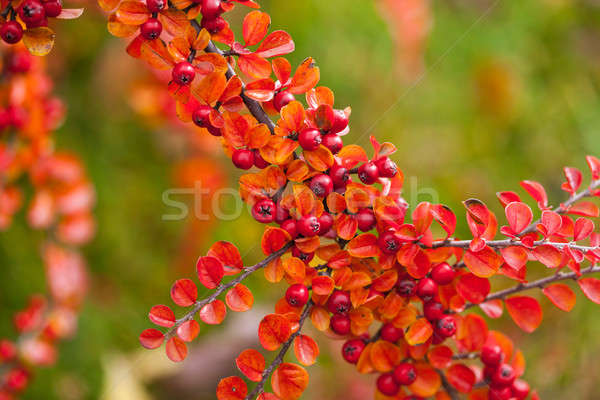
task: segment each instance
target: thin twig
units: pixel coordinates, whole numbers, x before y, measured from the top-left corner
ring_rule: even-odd
[[[583,246],[570,242],[566,243],[550,242],[543,240],[538,240],[533,243],[534,246],[549,245],[559,249],[566,247],[584,252],[594,251],[600,249],[600,246]],[[471,240],[446,240],[442,241],[433,242],[431,246],[420,245],[423,247],[428,248],[453,247],[468,249],[471,243]],[[514,246],[526,247],[526,245],[520,241],[509,239],[504,239],[500,240],[491,240],[485,242],[488,247],[499,249]]]
[[[443,372],[444,371],[438,370],[436,370],[440,377],[442,382],[442,386],[443,386],[445,390],[452,400],[460,400],[460,397],[457,391],[448,381],[446,377]]]

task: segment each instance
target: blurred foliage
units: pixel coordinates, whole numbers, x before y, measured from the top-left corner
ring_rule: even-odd
[[[297,45],[289,60],[296,64],[312,55],[321,67],[322,83],[336,92],[336,106],[353,106],[349,141],[368,146],[369,133],[399,145],[398,161],[406,176],[406,198],[413,204],[424,199],[444,202],[462,214],[461,200],[476,196],[501,211],[494,192],[517,189],[521,179],[535,179],[546,185],[554,205],[566,197],[560,190],[562,165],[584,167],[584,156],[600,150],[600,2],[593,0],[526,0],[518,2],[455,0],[431,3],[433,21],[424,56],[425,69],[410,81],[397,74],[395,45],[374,1],[320,0],[288,1],[263,0],[263,7],[271,14],[274,28],[289,30]],[[147,325],[146,312],[154,302],[167,302],[170,283],[183,272],[172,269],[184,223],[160,220],[167,210],[160,197],[171,185],[171,168],[179,156],[164,143],[177,127],[148,125],[127,106],[127,88],[140,65],[126,57],[123,43],[105,33],[104,19],[92,5],[78,21],[59,25],[57,48],[51,55],[52,71],[58,83],[58,91],[68,106],[68,119],[57,135],[57,146],[80,153],[98,192],[97,216],[99,226],[97,238],[86,250],[94,283],[81,317],[77,338],[63,345],[57,366],[39,371],[25,399],[99,399],[103,380],[102,361],[108,353],[137,350],[137,334]],[[598,308],[581,297],[572,313],[564,314],[543,299],[547,315],[539,331],[525,336],[505,318],[494,323],[506,325],[529,361],[526,377],[544,398],[595,399],[596,367],[600,353]],[[0,333],[11,334],[10,315],[23,305],[28,293],[45,290],[37,248],[42,238],[26,229],[22,214],[9,232],[0,235],[0,263],[4,273],[0,285]],[[261,229],[245,214],[240,219],[218,223],[212,240],[227,239],[246,252],[248,265],[261,257],[256,241]],[[324,355],[320,381],[332,382],[338,372],[338,354]],[[265,303],[281,294],[257,277],[250,285],[264,288],[256,301]],[[231,186],[235,188],[239,173],[228,166]],[[190,260],[185,274],[192,276],[194,260]],[[233,17],[242,20],[243,8],[239,7]],[[322,395],[336,388],[312,389]]]

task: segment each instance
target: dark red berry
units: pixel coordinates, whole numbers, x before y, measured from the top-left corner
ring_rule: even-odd
[[[341,335],[345,335],[350,333],[351,326],[350,317],[345,314],[334,314],[330,320],[330,326],[331,330],[337,334]]]
[[[256,150],[253,150],[254,158],[254,164],[257,168],[262,169],[263,169],[270,165],[270,163],[265,160],[264,159],[261,155],[258,149],[254,149]]]
[[[438,302],[434,301],[430,301],[425,303],[423,307],[423,312],[426,319],[433,322],[438,320],[444,316],[444,308],[442,304]]]
[[[214,18],[218,16],[222,13],[221,4],[221,0],[202,0],[201,5],[201,12],[204,17],[210,18]]]
[[[342,131],[347,127],[349,122],[348,118],[343,110],[335,109],[334,112],[334,118],[332,127],[329,131],[329,133],[333,133],[334,134],[338,133]]]
[[[369,231],[375,227],[376,221],[375,215],[372,209],[368,208],[364,208],[359,210],[355,217],[357,221],[358,227],[361,231],[365,232]]]
[[[330,194],[333,190],[333,182],[330,176],[325,174],[319,174],[312,178],[309,185],[311,190],[319,197],[323,198]]]
[[[295,98],[293,94],[287,91],[282,91],[275,94],[275,95],[273,99],[273,107],[279,112],[285,106],[292,101],[296,99]]]
[[[19,15],[23,21],[28,25],[37,26],[45,21],[45,11],[43,6],[41,2],[36,0],[25,0],[19,8]]]
[[[52,18],[56,17],[61,14],[62,10],[62,4],[60,0],[54,0],[52,1],[48,1],[43,3],[43,5],[45,12],[46,17],[52,17]]]
[[[282,223],[290,218],[290,215],[288,210],[282,207],[280,203],[277,203],[276,207],[275,220],[278,224],[282,224]]]
[[[320,225],[318,220],[316,216],[308,215],[300,218],[297,222],[297,227],[298,233],[306,237],[311,237],[317,235],[320,229]]]
[[[23,73],[27,72],[31,69],[32,63],[32,56],[27,52],[16,52],[11,55],[7,61],[6,67],[9,72],[14,73]]]
[[[377,389],[383,394],[387,396],[395,396],[399,391],[400,387],[396,382],[391,372],[383,374],[379,376],[376,382]]]
[[[491,381],[491,386],[500,388],[512,385],[516,377],[514,370],[512,366],[508,364],[501,364],[492,375],[490,379]]]
[[[439,285],[445,285],[451,283],[455,276],[455,272],[453,268],[447,263],[444,262],[437,265],[432,269],[431,274],[431,278]]]
[[[232,158],[233,163],[236,167],[244,170],[248,170],[253,166],[254,162],[254,155],[252,151],[247,149],[237,149],[233,151]]]
[[[488,394],[488,400],[510,400],[512,397],[512,392],[510,387],[505,387],[501,388],[490,388]]]
[[[378,245],[382,252],[386,254],[395,254],[400,248],[401,244],[399,239],[392,230],[385,232],[379,236]]]
[[[192,114],[192,119],[195,125],[205,128],[211,126],[209,118],[210,114],[213,110],[210,106],[206,105],[201,105],[196,108]]]
[[[526,398],[530,392],[530,388],[529,384],[525,381],[521,379],[516,379],[513,383],[511,387],[512,396],[516,397],[518,400],[522,400]]]
[[[209,126],[206,128],[210,134],[217,137],[222,136],[221,130],[220,129],[213,126]]]
[[[22,39],[23,31],[22,26],[18,22],[13,20],[14,21],[8,21],[1,26],[0,31],[0,36],[2,40],[9,44],[13,44],[18,42]]]
[[[365,163],[358,168],[358,177],[363,183],[368,185],[372,184],[376,182],[379,176],[378,170],[376,164],[371,161],[366,163]]]
[[[428,301],[435,297],[437,293],[437,285],[432,279],[428,278],[423,278],[418,282],[416,292],[418,297],[425,301]]]
[[[303,261],[303,262],[308,263],[314,258],[314,252],[309,253],[305,253],[301,251],[296,247],[294,246],[292,249],[292,256],[298,258]]]
[[[164,9],[166,3],[165,0],[146,0],[147,7],[149,12],[152,13],[157,13]]]
[[[253,206],[252,210],[252,214],[255,219],[259,222],[264,223],[270,223],[274,221],[275,217],[275,204],[272,200],[268,199],[264,199],[259,201]]]
[[[214,18],[203,17],[201,21],[201,26],[206,29],[209,33],[214,34],[218,33],[222,30],[227,26],[227,22],[222,17],[218,16]]]
[[[499,345],[491,344],[485,344],[481,350],[480,357],[481,361],[487,366],[496,367],[502,362],[503,358],[503,353],[501,348]]]
[[[11,391],[18,392],[23,390],[27,385],[29,381],[29,374],[25,369],[21,368],[13,368],[5,374],[3,378],[5,386]]]
[[[341,314],[346,313],[350,310],[351,306],[351,301],[349,293],[345,291],[339,290],[335,290],[330,296],[326,304],[328,310],[332,313],[339,313]]]
[[[9,340],[3,339],[4,340],[0,340],[0,362],[4,362],[13,359],[16,355],[17,350],[15,344]]]
[[[288,232],[293,240],[296,238],[298,234],[296,227],[296,221],[293,219],[288,219],[281,224],[281,228]]]
[[[499,366],[491,366],[485,365],[483,371],[483,375],[485,379],[490,380],[492,376],[496,371],[498,367]]]
[[[334,220],[332,216],[327,212],[323,212],[321,216],[318,218],[319,226],[320,224],[318,235],[324,235],[328,233],[333,226]]]
[[[393,178],[397,173],[397,166],[390,158],[386,156],[387,157],[382,157],[378,159],[375,163],[378,170],[379,176],[387,178]]]
[[[409,298],[415,295],[416,291],[416,284],[414,280],[410,279],[402,279],[404,280],[400,280],[397,284],[397,291],[400,296],[404,297]]]
[[[193,80],[195,76],[195,70],[192,64],[186,61],[183,61],[178,63],[173,67],[172,74],[173,81],[180,85],[189,85]]]
[[[162,31],[162,25],[158,19],[154,18],[150,18],[140,26],[140,33],[142,37],[148,40],[153,40],[159,37]]]
[[[355,365],[358,361],[362,352],[366,346],[363,340],[359,339],[353,339],[344,343],[342,347],[342,355],[344,359],[348,362]]]
[[[329,171],[329,175],[333,182],[335,188],[345,187],[350,177],[347,169],[339,164],[334,164]]]
[[[381,327],[380,335],[381,339],[394,343],[404,336],[403,330],[394,326],[394,325],[390,323],[386,323]]]
[[[417,373],[416,369],[413,364],[407,363],[408,362],[403,362],[394,369],[393,374],[395,381],[400,385],[410,385],[415,381],[417,377]]]
[[[440,319],[439,319],[436,325],[436,333],[443,337],[449,337],[455,334],[457,328],[455,319],[452,316],[448,315]]]
[[[312,128],[306,128],[299,132],[298,137],[298,141],[301,147],[305,150],[309,151],[316,150],[322,142],[322,136],[319,130]]]
[[[285,296],[286,300],[290,306],[295,307],[301,307],[305,305],[308,301],[309,297],[309,292],[307,287],[302,284],[298,283],[290,286],[287,290]]]
[[[331,151],[332,154],[336,154],[342,149],[343,145],[343,141],[341,137],[336,134],[330,133],[325,135],[322,138],[322,144]]]

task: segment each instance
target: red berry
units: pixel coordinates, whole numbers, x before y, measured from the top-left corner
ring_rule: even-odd
[[[32,63],[32,56],[27,52],[17,52],[12,54],[9,58],[7,62],[7,69],[12,73],[23,73],[27,72],[31,69]]]
[[[438,320],[444,316],[444,308],[442,304],[438,302],[434,301],[430,301],[425,303],[423,307],[423,312],[426,319],[433,322]]]
[[[522,400],[526,398],[530,392],[530,388],[529,384],[525,381],[521,379],[516,379],[513,383],[511,387],[512,396],[516,397],[518,400]]]
[[[333,217],[327,212],[323,212],[321,216],[318,218],[319,226],[320,224],[318,235],[324,235],[328,233],[332,227],[334,222]]]
[[[308,301],[309,297],[309,292],[307,287],[302,284],[298,283],[290,286],[287,290],[285,296],[286,300],[290,306],[295,307],[301,307],[305,305]]]
[[[410,385],[416,380],[417,376],[417,372],[413,364],[407,363],[408,362],[403,362],[394,369],[393,374],[395,381],[400,385]]]
[[[309,253],[305,253],[299,250],[295,245],[292,249],[292,256],[298,258],[303,261],[303,262],[308,263],[314,258],[314,252]]]
[[[379,175],[377,167],[372,161],[365,163],[358,168],[358,176],[361,181],[365,184],[369,185],[375,183],[377,180]]]
[[[432,279],[428,278],[423,278],[418,282],[416,292],[418,297],[425,301],[428,301],[435,297],[437,293],[437,285]]]
[[[248,170],[253,166],[254,162],[254,155],[252,151],[247,149],[235,149],[232,155],[232,161],[236,167],[244,170]]]
[[[61,14],[62,10],[62,4],[60,0],[54,0],[52,1],[48,1],[43,3],[43,5],[45,12],[46,17],[52,17],[52,18],[56,17]]]
[[[298,236],[296,225],[296,221],[295,220],[290,218],[281,224],[281,228],[288,232],[293,240],[294,239]]]
[[[152,13],[157,13],[164,9],[166,3],[165,0],[146,0],[147,7],[149,12]]]
[[[381,327],[380,335],[381,339],[394,343],[404,336],[402,329],[396,327],[390,323],[386,323]]]
[[[380,235],[378,241],[378,245],[382,252],[386,254],[395,254],[399,249],[401,245],[399,238],[395,235],[394,231],[389,230]]]
[[[375,163],[379,172],[379,176],[387,178],[393,178],[397,173],[397,167],[395,163],[390,159],[386,156],[387,157],[382,157],[378,159]]]
[[[451,316],[448,315],[438,320],[436,327],[436,332],[442,337],[449,337],[455,334],[457,328],[455,319]]]
[[[334,112],[334,118],[332,127],[329,131],[329,133],[333,133],[334,134],[338,133],[342,131],[347,127],[349,122],[348,118],[343,110],[335,109]]]
[[[443,262],[435,266],[432,270],[430,275],[433,280],[439,285],[445,285],[451,283],[455,276],[455,272],[451,266],[447,263]]]
[[[14,343],[8,340],[4,340],[6,339],[0,341],[0,363],[9,360],[13,359],[16,355],[16,347]]]
[[[492,376],[496,371],[497,370],[497,366],[493,366],[485,365],[483,371],[483,375],[485,379],[490,380]]]
[[[505,387],[501,388],[490,388],[488,394],[488,400],[510,400],[512,396],[511,388],[509,387]]]
[[[210,106],[206,105],[200,105],[194,111],[192,115],[192,120],[196,126],[207,128],[211,125],[209,118],[210,114],[213,110]]]
[[[383,374],[379,376],[376,382],[377,389],[383,394],[387,396],[395,396],[398,392],[400,388],[394,379],[393,374],[390,372]]]
[[[319,197],[323,198],[330,194],[333,190],[333,182],[330,176],[325,174],[319,174],[312,178],[309,185],[311,190]]]
[[[180,85],[189,85],[193,80],[195,76],[195,70],[192,64],[186,61],[178,62],[174,67],[172,71],[172,77],[175,82]]]
[[[344,359],[348,362],[355,365],[358,361],[362,352],[366,346],[363,340],[359,339],[353,339],[344,343],[342,347],[342,355]]]
[[[516,377],[514,370],[512,366],[508,364],[501,364],[492,375],[490,379],[491,381],[491,386],[500,388],[512,385]]]
[[[222,136],[221,130],[218,128],[211,126],[209,126],[206,128],[210,134],[217,137]]]
[[[369,231],[375,227],[376,221],[375,215],[372,209],[368,208],[361,208],[355,216],[358,224],[358,228],[362,231],[365,232]]]
[[[257,168],[262,169],[263,169],[270,165],[270,163],[265,160],[264,159],[261,155],[258,149],[254,149],[256,150],[253,150],[254,158],[254,164]]]
[[[264,223],[270,223],[274,221],[275,217],[275,204],[272,200],[268,199],[264,199],[259,201],[253,206],[252,210],[252,214],[255,219],[259,222]]]
[[[330,326],[331,330],[337,334],[341,335],[345,335],[350,333],[351,324],[349,315],[344,314],[334,314],[330,320]]]
[[[214,18],[218,16],[223,12],[221,8],[221,0],[202,0],[201,12],[204,17],[210,18]]]
[[[4,384],[9,390],[17,392],[23,390],[27,386],[29,379],[29,375],[25,369],[19,368],[13,368],[5,374],[4,378]]]
[[[409,298],[415,295],[416,289],[416,284],[414,280],[410,279],[404,279],[397,282],[397,291],[400,296],[404,297]]]
[[[36,26],[44,22],[45,18],[45,11],[43,6],[41,2],[36,0],[25,0],[21,5],[19,9],[19,15],[24,22],[28,25],[34,25]]]
[[[227,26],[227,22],[222,17],[218,16],[214,18],[203,17],[201,21],[201,27],[207,29],[208,33],[215,34],[223,30]]]
[[[140,33],[142,37],[148,40],[153,40],[159,37],[162,31],[162,25],[158,19],[154,18],[150,18],[140,26]]]
[[[298,141],[301,147],[305,150],[309,151],[316,150],[322,142],[322,136],[319,130],[312,128],[306,128],[299,132]]]
[[[490,366],[494,367],[499,365],[502,361],[503,357],[503,353],[501,347],[498,345],[492,345],[494,344],[489,345],[485,344],[481,350],[480,359],[486,366]]]
[[[296,99],[295,98],[293,94],[287,91],[282,91],[275,94],[275,95],[273,99],[273,107],[279,112],[285,106],[292,101]]]
[[[282,207],[280,203],[277,203],[276,207],[275,220],[278,224],[282,224],[282,223],[290,218],[290,215],[288,210]]]
[[[345,291],[339,290],[335,290],[330,296],[326,304],[328,310],[332,313],[337,313],[341,314],[346,313],[350,310],[351,306],[351,301],[349,293]]]
[[[332,153],[332,154],[336,154],[342,149],[343,145],[343,141],[341,137],[336,134],[331,133],[324,135],[322,138],[322,144],[329,149]]]
[[[299,233],[305,237],[309,237],[316,236],[320,229],[320,225],[318,220],[316,216],[308,215],[300,218],[297,222],[297,229]]]
[[[13,20],[14,21],[8,21],[1,26],[0,31],[0,36],[5,42],[9,44],[13,44],[19,42],[23,35],[23,31],[22,27],[18,22]]]
[[[329,171],[329,175],[332,179],[335,188],[345,187],[350,177],[347,169],[339,164],[334,164]]]

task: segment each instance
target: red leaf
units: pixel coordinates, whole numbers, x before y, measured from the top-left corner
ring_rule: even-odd
[[[193,305],[197,299],[198,293],[197,287],[195,283],[189,279],[181,279],[176,281],[173,285],[171,289],[171,297],[175,304],[183,307],[187,307]]]
[[[424,318],[420,318],[411,325],[405,334],[405,339],[409,345],[413,346],[419,344],[426,342],[433,334],[433,329],[430,323]]]
[[[505,207],[512,202],[521,202],[521,200],[519,196],[515,192],[509,191],[503,191],[505,192],[500,192],[496,193],[497,196],[502,206]]]
[[[563,171],[567,181],[563,184],[562,188],[566,191],[573,195],[577,191],[581,185],[582,179],[582,173],[578,169],[571,167],[565,167]]]
[[[571,206],[568,210],[568,214],[579,215],[589,217],[597,217],[600,215],[600,211],[598,207],[595,203],[585,201],[581,201]]]
[[[259,43],[264,37],[266,35],[271,22],[271,19],[269,15],[260,11],[252,11],[246,15],[243,21],[243,36],[246,46],[251,46]]]
[[[265,255],[269,255],[279,250],[287,243],[292,239],[288,232],[280,228],[267,227],[263,235],[261,242],[262,250]]]
[[[507,205],[505,209],[506,216],[510,227],[515,233],[519,234],[532,222],[533,216],[531,209],[525,203],[514,202]]]
[[[562,217],[557,213],[553,211],[547,210],[543,210],[541,218],[541,224],[545,228],[545,232],[543,232],[544,236],[547,237],[551,236],[555,233],[559,231],[562,225]]]
[[[468,367],[462,364],[453,364],[446,372],[446,377],[449,383],[461,393],[470,393],[476,380],[476,377],[473,371]]]
[[[488,317],[493,318],[498,318],[502,315],[503,311],[503,303],[501,299],[492,300],[479,304],[480,307]]]
[[[226,295],[226,303],[231,310],[238,312],[243,312],[247,311],[252,308],[254,300],[252,293],[244,284],[238,284],[228,291]]]
[[[219,383],[216,391],[217,399],[220,400],[243,400],[246,396],[248,392],[246,383],[239,377],[235,376],[231,376],[223,379]]]
[[[201,308],[199,312],[199,316],[201,320],[205,323],[213,325],[220,324],[224,319],[226,315],[226,309],[225,305],[221,300],[217,299]]]
[[[548,286],[543,289],[543,292],[554,305],[564,311],[570,311],[574,306],[576,302],[576,297],[574,293],[570,287],[564,284],[559,283]]]
[[[279,30],[280,31],[274,31],[268,35],[258,48],[255,54],[261,57],[268,58],[288,54],[294,51],[295,45],[291,37],[287,32]],[[287,82],[280,80],[283,85]]]
[[[232,275],[240,272],[243,268],[243,262],[239,251],[236,246],[231,243],[224,241],[220,241],[213,244],[207,253],[207,255],[218,259],[222,264],[226,275]]]
[[[172,310],[168,306],[162,305],[156,305],[151,308],[149,314],[149,318],[154,324],[168,328],[172,327],[175,323],[175,316]]]
[[[159,347],[163,344],[164,337],[163,333],[157,329],[151,328],[152,329],[147,329],[142,332],[139,337],[140,344],[144,347],[148,349],[154,349]]]
[[[295,73],[293,77],[290,85],[289,90],[292,94],[300,94],[305,93],[309,90],[313,88],[318,82],[320,78],[320,72],[319,67],[316,66],[313,59],[309,57],[299,66]]]
[[[236,359],[236,364],[239,370],[250,380],[255,382],[259,382],[261,380],[263,371],[264,371],[266,364],[264,356],[256,350],[252,349],[245,349]]]
[[[543,317],[543,313],[538,301],[532,297],[524,296],[515,296],[505,300],[506,307],[509,314],[517,325],[523,330],[529,333],[533,332],[540,324]]]
[[[269,314],[263,318],[259,325],[258,332],[260,343],[267,350],[272,351],[276,350],[279,346],[287,340],[291,334],[291,326],[289,320],[282,316],[277,314]]]
[[[600,161],[597,157],[591,156],[586,156],[586,160],[592,174],[592,180],[596,180],[600,179]]]
[[[350,255],[354,257],[361,258],[375,257],[379,255],[380,252],[378,244],[377,245],[378,240],[376,236],[368,233],[363,234],[359,235],[350,241],[347,245],[347,250]]]
[[[540,245],[533,249],[532,253],[537,260],[545,265],[549,268],[556,268],[560,266],[562,259],[562,253],[558,249],[551,245]]]
[[[594,230],[594,223],[590,220],[586,218],[582,217],[583,218],[579,218],[575,221],[574,230],[574,241],[578,241],[586,239]]]
[[[582,278],[578,280],[579,286],[587,298],[596,303],[600,305],[600,280],[595,278]]]
[[[299,398],[307,387],[309,379],[309,376],[305,369],[297,365],[289,363],[282,363],[272,375],[271,380],[271,385],[274,392],[281,400],[294,400]]]
[[[525,181],[520,182],[521,186],[536,200],[540,209],[544,209],[548,207],[548,201],[547,196],[545,190],[541,184],[537,182],[525,180]]]
[[[239,56],[238,61],[238,65],[241,71],[253,78],[257,79],[261,79],[268,78],[271,74],[271,64],[265,59],[253,53]]]
[[[463,260],[472,273],[480,277],[486,278],[491,276],[497,272],[504,260],[487,245],[484,249],[478,252],[467,251],[464,256]]]
[[[317,358],[319,354],[319,348],[317,344],[311,337],[304,335],[298,335],[294,341],[294,351],[297,359],[302,365],[309,366],[315,363]]]
[[[457,283],[456,288],[457,292],[466,300],[472,303],[477,304],[482,303],[490,292],[490,283],[488,279],[478,277],[472,274],[467,274],[460,277]]]
[[[523,247],[519,246],[509,246],[511,247],[504,248],[500,250],[502,256],[507,265],[516,271],[520,270],[524,266],[525,266],[528,260],[528,256],[527,252]]]
[[[210,256],[203,256],[198,259],[196,267],[199,281],[208,289],[214,289],[220,284],[222,279],[224,275],[224,269],[222,263],[217,258]]]
[[[455,215],[450,208],[441,204],[436,205],[431,205],[430,211],[436,221],[440,224],[447,234],[446,239],[454,233],[456,227],[457,219]]]
[[[181,324],[177,329],[177,334],[182,340],[186,342],[190,342],[194,340],[198,335],[200,330],[200,326],[197,321],[191,319]]]
[[[177,337],[173,337],[169,339],[166,345],[166,353],[169,359],[174,362],[181,362],[186,358],[187,354],[187,347],[185,343],[181,339]]]

